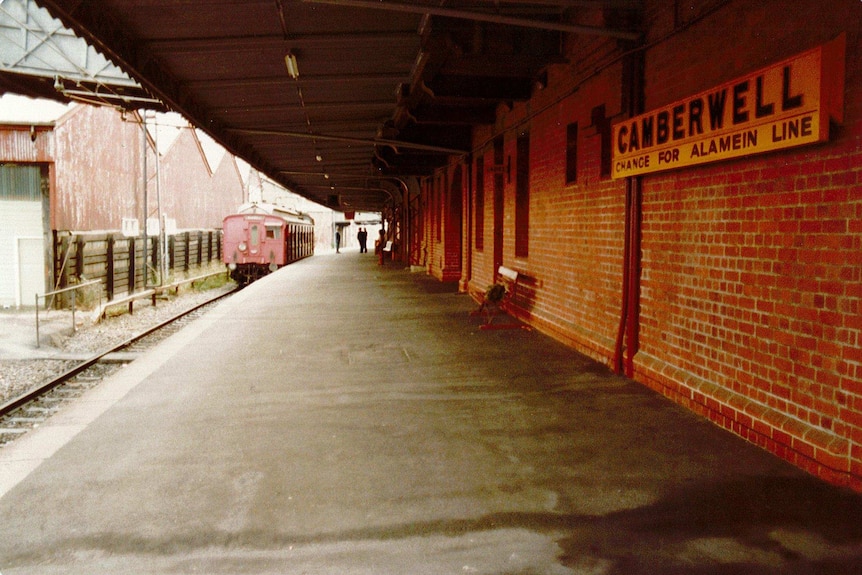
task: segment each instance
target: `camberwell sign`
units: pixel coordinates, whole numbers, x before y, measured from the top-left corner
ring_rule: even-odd
[[[695,165],[788,148],[828,140],[830,118],[838,122],[843,121],[843,110],[845,39],[843,35],[829,43],[702,93],[616,124],[613,130],[612,178],[619,178]]]

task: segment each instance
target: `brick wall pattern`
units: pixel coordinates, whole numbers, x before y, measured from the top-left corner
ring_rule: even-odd
[[[845,0],[782,0],[672,3],[645,0],[646,40],[642,51],[645,112],[669,104],[846,35],[843,123],[833,126],[827,143],[643,176],[638,331],[633,377],[700,415],[824,479],[862,490],[862,45],[862,3]],[[621,316],[626,201],[625,182],[601,175],[601,129],[592,122],[597,105],[615,122],[629,117],[623,82],[627,49],[609,38],[567,38],[565,50],[569,63],[549,66],[547,86],[535,90],[530,101],[499,106],[496,125],[475,129],[473,156],[484,164],[483,250],[475,250],[470,225],[453,226],[447,216],[473,217],[475,181],[465,183],[461,211],[448,209],[454,172],[472,160],[460,158],[422,185],[424,263],[432,275],[448,280],[450,253],[469,253],[459,279],[470,292],[483,291],[493,279],[494,177],[503,174],[503,262],[531,280],[514,313],[543,331],[612,366]],[[520,134],[530,135],[530,250],[527,258],[516,258],[514,240],[516,142]],[[570,123],[578,122],[577,182],[566,185],[566,132]],[[504,165],[494,162],[493,139],[504,137]],[[441,217],[444,237],[432,235]]]

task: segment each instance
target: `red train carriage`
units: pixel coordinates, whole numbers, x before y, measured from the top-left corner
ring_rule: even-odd
[[[313,255],[314,244],[313,231],[314,224],[312,219],[306,215],[274,210],[267,212],[255,205],[251,210],[227,216],[223,222],[223,260],[230,270],[231,278],[242,286],[295,261]]]

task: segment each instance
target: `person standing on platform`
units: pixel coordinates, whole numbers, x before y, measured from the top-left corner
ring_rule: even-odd
[[[340,253],[340,247],[341,235],[339,231],[335,231],[335,237],[336,253]]]
[[[385,230],[380,228],[379,233],[379,237],[375,244],[375,252],[378,256],[378,264],[383,266],[385,254],[384,250],[386,243]]]
[[[359,243],[360,249],[360,253],[367,253],[367,230],[364,228],[360,228],[357,237]]]

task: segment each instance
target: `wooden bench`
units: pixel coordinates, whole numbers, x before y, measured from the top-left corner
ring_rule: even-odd
[[[472,315],[484,314],[487,320],[479,329],[502,329],[526,327],[519,323],[493,324],[494,318],[499,315],[506,315],[506,308],[516,292],[519,279],[519,272],[501,265],[498,269],[496,281],[482,294],[479,309],[473,312]]]
[[[392,241],[387,241],[384,243],[380,242],[376,245],[375,250],[378,256],[378,264],[382,266],[385,262],[387,255],[389,256],[390,260],[392,260],[392,257],[394,246]]]

